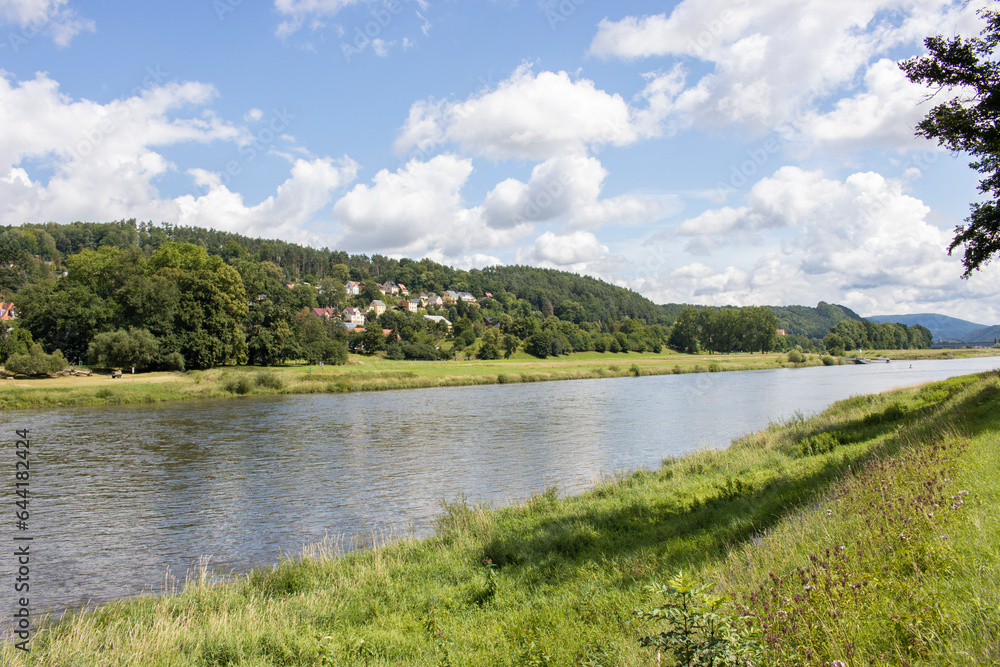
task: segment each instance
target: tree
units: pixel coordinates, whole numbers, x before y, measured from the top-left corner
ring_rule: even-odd
[[[127,331],[122,329],[112,332],[106,332],[96,335],[89,344],[88,356],[93,364],[103,367],[117,367],[128,368],[132,367],[143,370],[152,365],[157,356],[159,346],[156,338],[144,329],[131,328]]]
[[[386,338],[380,326],[374,323],[367,326],[363,334],[362,342],[364,354],[368,355],[372,355],[385,348],[386,342]]]
[[[479,359],[486,360],[495,360],[500,358],[501,354],[500,348],[501,342],[500,333],[498,329],[490,328],[484,334],[482,338],[482,342],[477,355]]]
[[[508,334],[503,336],[503,342],[504,358],[508,359],[517,352],[520,344],[518,339],[514,335]]]
[[[685,307],[678,316],[673,326],[669,340],[669,345],[676,350],[692,354],[697,352],[698,348],[698,312],[695,308],[689,307]]]
[[[988,263],[1000,249],[1000,128],[1000,66],[993,53],[1000,40],[1000,11],[979,10],[987,24],[978,37],[964,38],[960,36],[948,39],[941,36],[927,37],[924,43],[930,55],[905,60],[899,65],[912,82],[928,85],[939,91],[960,91],[957,96],[934,107],[917,126],[916,134],[931,139],[953,151],[968,153],[973,159],[969,166],[986,176],[979,183],[979,191],[989,197],[987,202],[971,204],[971,216],[965,220],[969,224],[956,227],[955,236],[949,247],[949,253],[964,244],[964,279]]]
[[[207,368],[220,365],[245,363],[247,359],[246,330],[242,324],[248,313],[248,303],[241,275],[218,256],[210,256],[205,248],[188,243],[167,242],[150,257],[149,264],[154,273],[176,284],[179,296],[174,322],[179,349],[190,368]]]
[[[525,344],[525,350],[527,353],[540,358],[545,358],[553,354],[552,347],[552,334],[547,331],[539,331],[528,338]]]

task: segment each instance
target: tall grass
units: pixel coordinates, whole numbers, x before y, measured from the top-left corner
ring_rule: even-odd
[[[470,504],[463,496],[444,503],[434,536],[423,540],[370,537],[353,541],[370,547],[353,551],[348,537],[313,547],[296,558],[220,583],[210,576],[195,577],[176,594],[127,600],[80,612],[48,626],[33,639],[30,655],[0,648],[0,663],[7,665],[640,665],[673,664],[674,656],[640,646],[640,638],[666,629],[667,624],[635,614],[659,603],[645,588],[667,581],[679,571],[731,598],[718,612],[758,638],[754,664],[988,665],[1000,658],[1000,526],[995,518],[1000,507],[1000,391],[996,374],[984,374],[878,396],[852,398],[811,419],[798,417],[746,437],[725,450],[706,450],[664,461],[658,469],[619,473],[579,496],[561,497],[554,487],[518,505],[496,508]]]

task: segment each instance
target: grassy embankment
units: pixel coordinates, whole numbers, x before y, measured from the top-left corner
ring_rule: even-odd
[[[508,360],[482,361],[392,361],[376,357],[351,356],[348,365],[324,367],[296,365],[267,368],[233,367],[183,373],[142,373],[112,380],[106,375],[52,378],[0,380],[0,409],[47,408],[69,406],[153,403],[178,400],[215,399],[246,395],[328,393],[574,379],[811,366],[823,364],[819,355],[806,355],[803,363],[790,363],[786,354],[687,355],[665,350],[661,353],[575,353],[567,356],[540,360],[521,352]],[[915,350],[911,351],[865,352],[868,357],[886,355],[898,360],[994,355],[995,350]]]
[[[30,655],[0,648],[0,664],[23,666],[171,665],[655,665],[655,651],[639,646],[639,638],[668,628],[641,620],[634,611],[662,605],[662,597],[645,590],[683,569],[692,579],[717,585],[716,592],[734,597],[718,609],[737,628],[745,627],[738,615],[751,615],[760,635],[736,640],[757,665],[869,665],[984,665],[1000,661],[1000,430],[1000,375],[988,373],[880,395],[849,398],[816,417],[773,425],[722,450],[706,450],[607,481],[585,494],[560,499],[554,489],[516,506],[494,509],[471,507],[461,500],[444,504],[436,535],[422,540],[405,539],[338,556],[335,549],[317,547],[290,561],[218,584],[205,577],[191,581],[178,594],[118,601],[65,619],[33,637]]]

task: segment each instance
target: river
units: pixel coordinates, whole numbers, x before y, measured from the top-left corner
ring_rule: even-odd
[[[838,399],[999,367],[1000,358],[976,359],[587,380],[346,394],[255,398],[131,407],[102,407],[2,413],[0,477],[4,480],[3,553],[13,552],[15,429],[31,431],[30,521],[19,535],[32,537],[31,598],[35,613],[94,603],[158,588],[168,574],[181,580],[203,555],[220,571],[241,571],[299,553],[302,544],[374,531],[397,535],[430,533],[441,501],[465,494],[470,502],[511,503],[557,484],[561,494],[579,492],[615,470],[657,466],[662,458],[705,446],[723,447],[739,436],[800,413],[814,414]],[[13,611],[13,557],[0,557],[0,619]]]

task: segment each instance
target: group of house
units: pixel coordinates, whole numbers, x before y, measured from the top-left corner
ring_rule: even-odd
[[[367,308],[348,307],[339,313],[335,307],[312,308],[314,314],[325,319],[340,318],[345,328],[354,331],[364,330],[367,314],[374,312],[376,318],[388,309],[387,303],[377,299],[371,301]],[[407,312],[416,313],[429,307],[442,307],[460,302],[478,303],[477,298],[468,292],[449,290],[440,295],[422,293],[413,298],[399,301],[397,307]],[[383,295],[410,297],[409,290],[403,285],[387,281],[376,285]],[[361,291],[361,282],[349,281],[344,285],[347,296],[358,296]],[[424,314],[425,319],[436,324],[444,323],[450,331],[451,322],[444,317]]]

